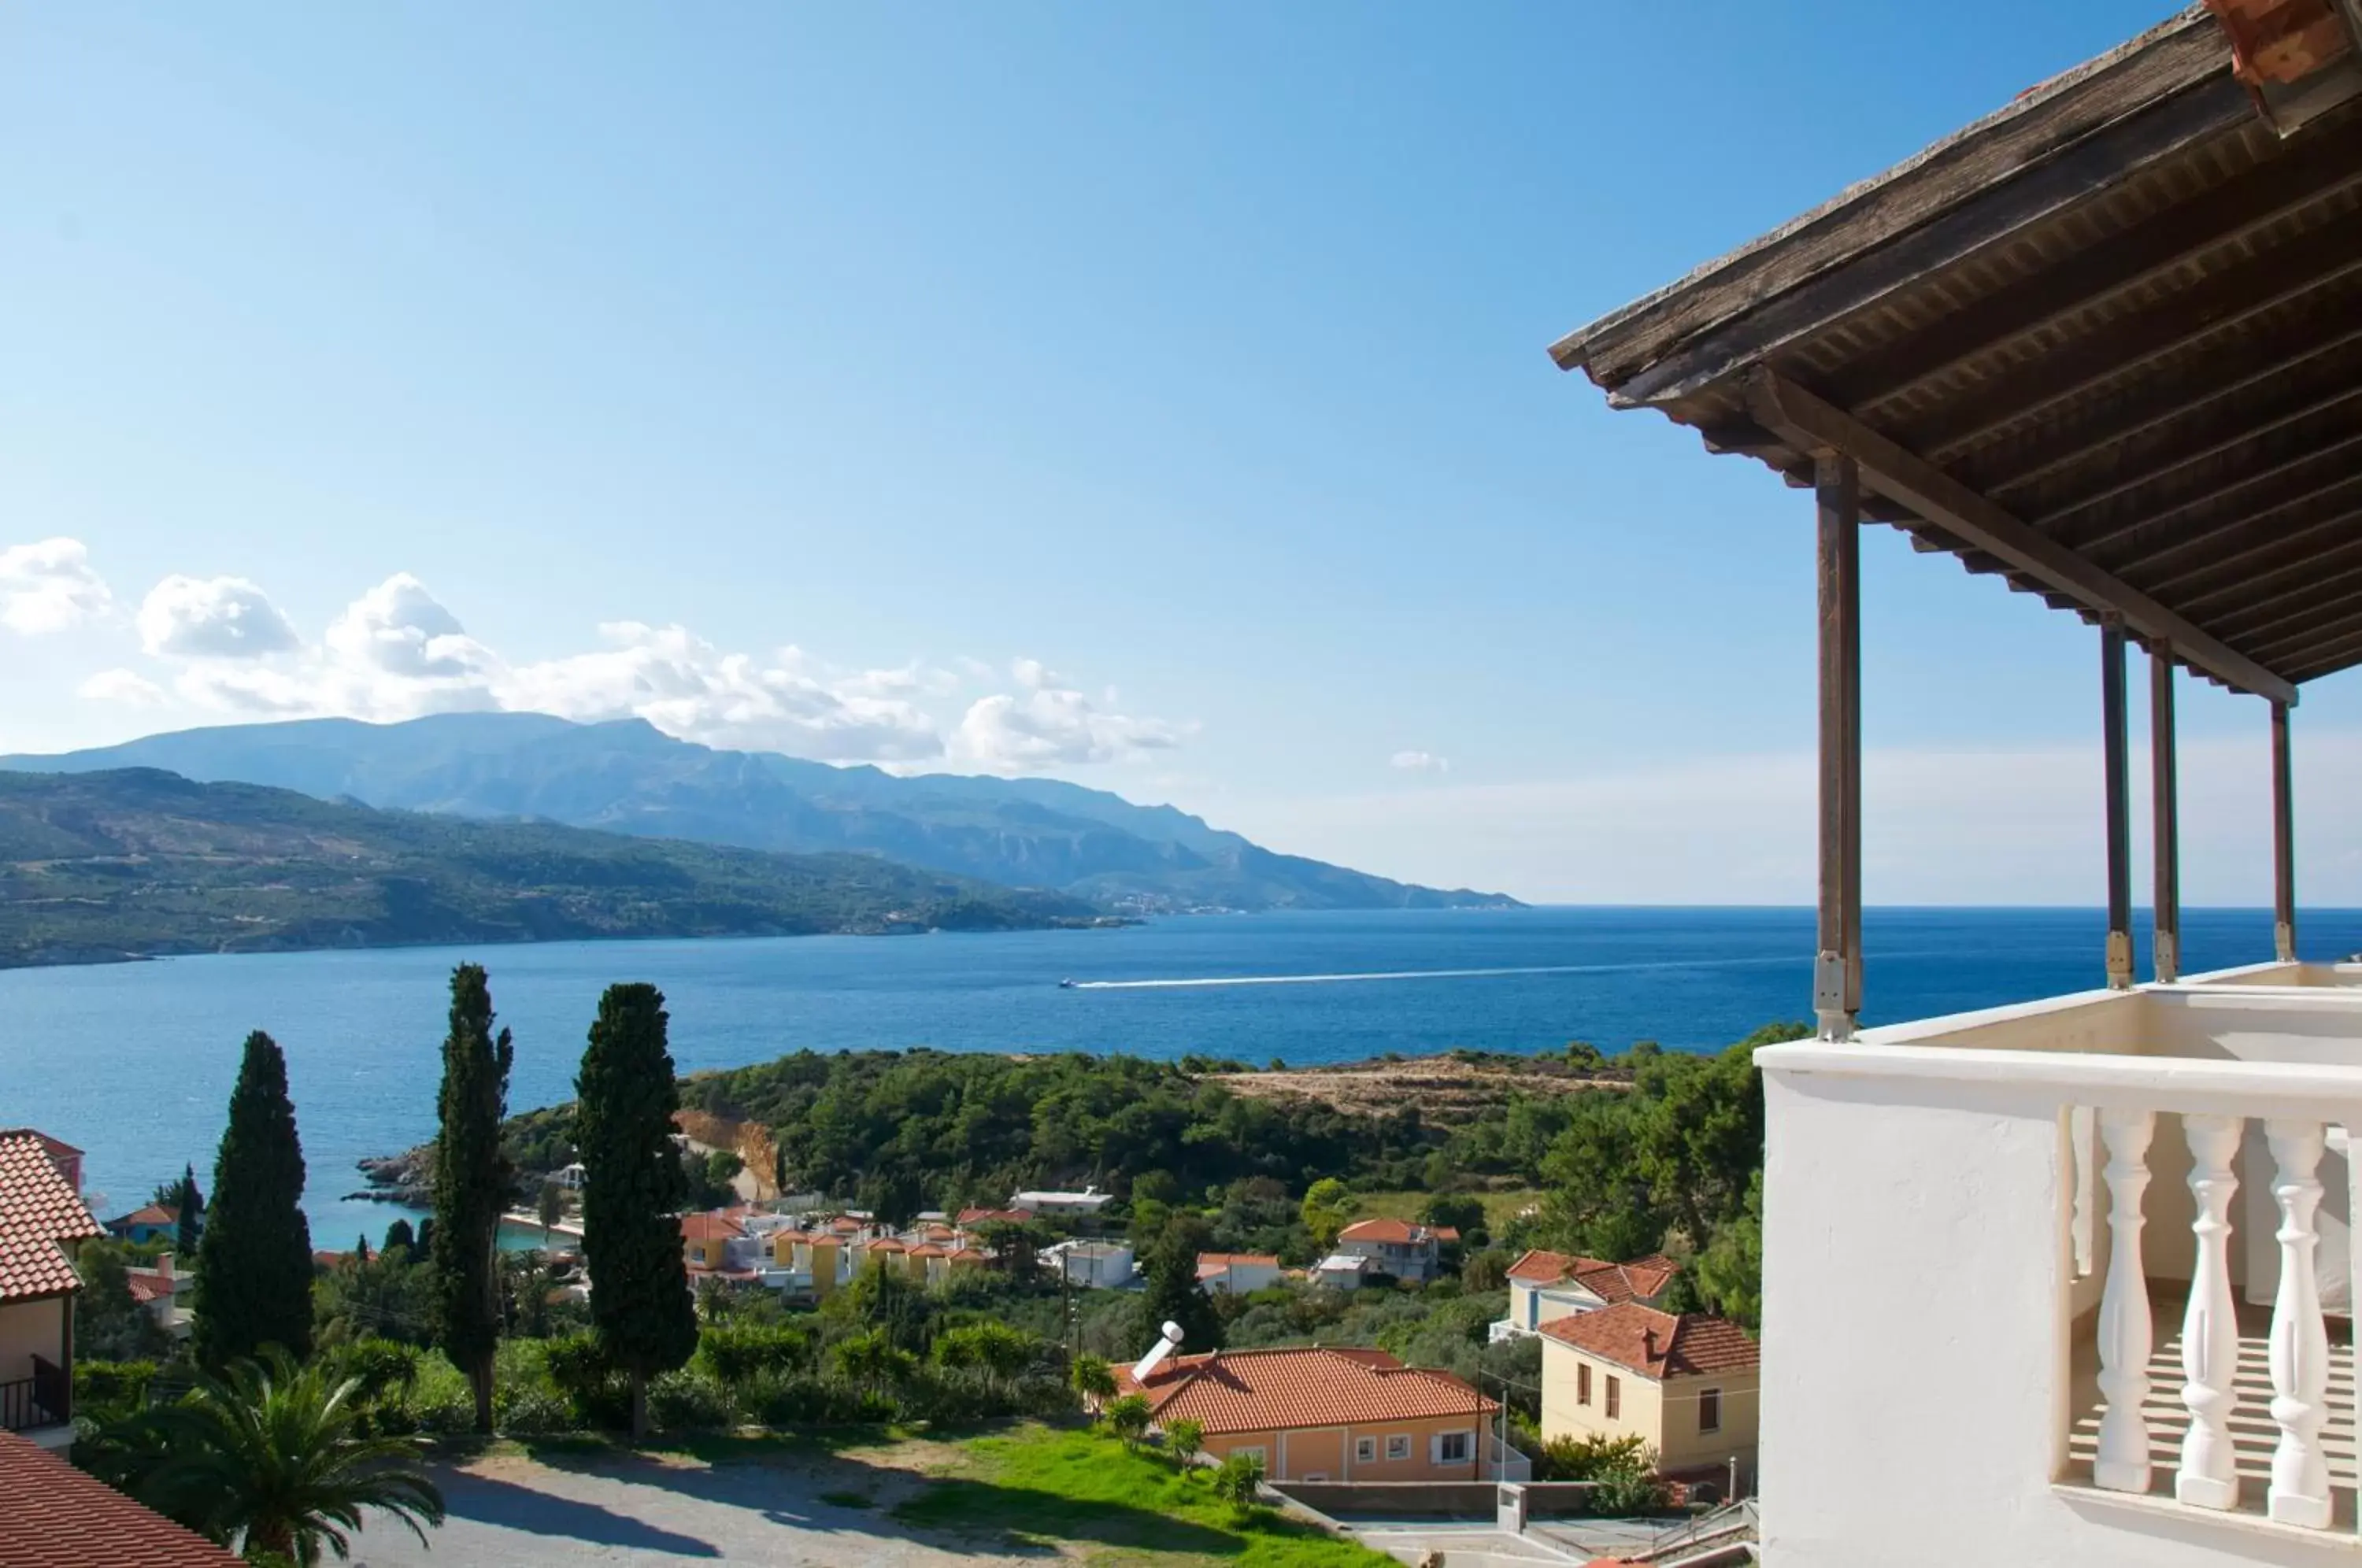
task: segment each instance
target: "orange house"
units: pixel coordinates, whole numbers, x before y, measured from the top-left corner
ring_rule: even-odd
[[[1174,1357],[1139,1383],[1128,1368],[1117,1372],[1119,1393],[1145,1395],[1159,1430],[1184,1418],[1200,1423],[1204,1453],[1218,1461],[1236,1452],[1254,1455],[1273,1481],[1418,1481],[1485,1479],[1502,1457],[1491,1429],[1498,1415],[1498,1404],[1448,1373],[1407,1366],[1383,1351],[1351,1347],[1261,1349]]]

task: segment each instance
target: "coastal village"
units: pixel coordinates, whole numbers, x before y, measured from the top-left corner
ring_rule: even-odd
[[[1550,346],[1618,410],[1662,415],[1791,502],[1812,528],[1819,735],[1811,978],[1793,1010],[1713,1051],[1563,1041],[1296,1069],[1233,1055],[806,1048],[728,1068],[677,1070],[679,996],[623,979],[564,1040],[513,1035],[482,954],[454,964],[437,1081],[400,1085],[433,1141],[363,1165],[390,1220],[352,1242],[315,1234],[305,1201],[346,1176],[306,1166],[303,1121],[321,1075],[259,1027],[245,1038],[215,1144],[159,1151],[147,1199],[94,1207],[75,1125],[0,1129],[0,1564],[247,1564],[729,1561],[927,1568],[1026,1561],[1440,1568],[2199,1567],[2350,1562],[2357,1527],[2356,1304],[2362,1304],[2362,957],[2308,954],[2299,919],[2295,711],[2307,687],[2362,660],[2362,15],[2349,0],[2205,0],[2004,102],[1927,149]],[[1862,535],[1871,526],[2025,596],[2032,624],[2081,626],[2100,656],[2092,857],[2106,873],[2082,989],[1933,1017],[1884,1021],[1873,999],[1887,953],[1864,936],[1864,869],[1914,844],[1864,845]],[[2184,962],[2178,700],[2203,682],[2253,720],[2270,944],[2227,968]],[[1065,897],[997,901],[948,883],[926,918],[1044,932],[1093,926]],[[2148,911],[2136,944],[2131,666],[2148,671]],[[535,1054],[568,1069],[565,1104],[511,1105],[515,1065]]]

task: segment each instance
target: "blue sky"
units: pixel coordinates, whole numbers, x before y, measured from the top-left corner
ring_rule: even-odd
[[[1910,7],[1851,3],[1658,7],[1005,6],[17,7],[0,15],[0,136],[14,149],[0,214],[0,544],[77,543],[19,555],[0,660],[0,749],[54,749],[201,722],[497,701],[590,716],[634,710],[693,738],[920,767],[1043,770],[1188,807],[1274,844],[1396,874],[1564,900],[1803,901],[1811,892],[1812,602],[1809,502],[1550,366],[1547,343],[2165,16],[2157,3]],[[1872,900],[2092,902],[2099,892],[2093,634],[1874,531],[1865,545]],[[2259,705],[2189,690],[2191,900],[2256,902],[2266,890]],[[2308,899],[2362,903],[2362,828],[2340,787],[2362,754],[2362,686],[2350,675],[2312,688],[2300,715]]]

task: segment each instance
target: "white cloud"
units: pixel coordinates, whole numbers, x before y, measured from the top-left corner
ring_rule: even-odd
[[[994,771],[1015,772],[1116,761],[1179,745],[1180,731],[1165,723],[1102,711],[1080,691],[1056,683],[1059,679],[1037,660],[1020,658],[1011,671],[1028,692],[1022,697],[1003,693],[981,698],[969,707],[951,742],[952,755]]]
[[[906,697],[881,694],[899,683],[874,671],[833,680],[809,671],[799,650],[784,649],[768,660],[723,652],[681,627],[616,622],[599,628],[609,647],[514,669],[499,686],[500,705],[586,720],[638,716],[675,736],[724,747],[771,750],[825,760],[916,761],[941,756],[944,741],[935,721]]]
[[[147,595],[137,616],[143,646],[150,656],[206,659],[248,659],[295,649],[301,641],[294,628],[258,585],[241,578],[222,577],[202,580],[174,574],[162,580]]]
[[[106,584],[89,565],[87,549],[80,541],[67,537],[54,537],[0,550],[0,624],[23,635],[38,635],[66,630],[105,613],[113,599]]]
[[[986,769],[1005,770],[1108,761],[1176,744],[1174,727],[1110,711],[1094,705],[1036,659],[1016,659],[1008,673],[1023,695],[989,695],[966,708],[937,712],[994,668],[970,658],[852,671],[823,665],[792,646],[758,655],[726,651],[684,627],[624,621],[600,625],[597,648],[517,665],[475,636],[414,575],[391,576],[350,602],[311,643],[258,585],[239,578],[167,577],[148,594],[136,618],[142,646],[168,673],[172,695],[199,709],[273,717],[338,715],[387,723],[440,712],[494,709],[544,712],[584,722],[639,717],[673,736],[725,748],[767,750],[831,762],[923,763],[953,753]],[[167,697],[158,681],[124,668],[85,680],[82,696],[117,702],[153,703]]]
[[[1425,750],[1408,749],[1396,752],[1390,757],[1388,765],[1391,768],[1403,771],[1445,773],[1450,771],[1451,766],[1449,759]]]
[[[89,700],[113,702],[134,706],[149,706],[160,703],[166,700],[166,693],[153,682],[129,669],[113,668],[94,674],[80,683],[76,690],[77,695]]]

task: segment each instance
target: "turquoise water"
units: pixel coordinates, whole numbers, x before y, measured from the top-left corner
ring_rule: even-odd
[[[1767,1021],[1807,1013],[1813,917],[1805,909],[1579,909],[1180,917],[1112,931],[551,944],[182,958],[148,964],[0,971],[0,1004],[12,1027],[0,1054],[0,1125],[34,1124],[88,1151],[88,1182],[119,1211],[192,1161],[206,1180],[243,1035],[263,1027],[285,1046],[311,1178],[307,1199],[319,1245],[343,1247],[392,1218],[386,1206],[341,1200],[359,1185],[355,1160],[411,1146],[431,1132],[448,969],[465,957],[488,964],[499,1013],[518,1037],[511,1104],[520,1109],[565,1099],[600,989],[613,980],[653,980],[668,993],[674,1056],[683,1071],[757,1062],[800,1047],[1125,1051],[1164,1059],[1191,1052],[1304,1064],[1464,1046],[1541,1052],[1579,1037],[1613,1050],[1647,1038],[1678,1048],[1715,1048]],[[2095,911],[1880,910],[1865,917],[1868,1019],[1886,1022],[2079,989],[2099,982],[2103,919]],[[2194,970],[2268,957],[2269,919],[2263,911],[2191,911],[2184,913],[2186,966]],[[2305,953],[2325,958],[2362,950],[2362,911],[2305,911]]]

